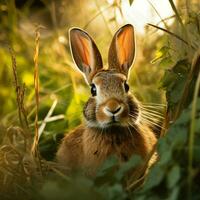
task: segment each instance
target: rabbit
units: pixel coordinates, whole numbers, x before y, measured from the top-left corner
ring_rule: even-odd
[[[117,157],[120,163],[128,161],[131,156],[138,155],[145,161],[147,160],[154,149],[157,141],[155,134],[149,125],[141,121],[140,117],[141,111],[139,107],[140,103],[135,96],[130,93],[128,82],[129,72],[135,57],[135,42],[134,27],[130,24],[126,24],[115,33],[110,46],[108,56],[108,68],[103,67],[101,55],[96,45],[91,37],[84,31],[78,28],[72,28],[69,32],[70,49],[73,59],[79,70],[83,75],[91,90],[91,96],[83,108],[83,113],[85,122],[76,128],[70,133],[66,134],[59,147],[56,156],[58,163],[69,170],[83,170],[88,176],[94,176],[101,165],[109,156],[114,155]],[[148,169],[157,159],[156,151],[148,162]]]

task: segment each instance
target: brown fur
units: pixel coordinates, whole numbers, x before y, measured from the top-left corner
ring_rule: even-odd
[[[69,167],[69,169],[84,169],[85,173],[90,175],[94,175],[99,166],[111,155],[116,155],[119,159],[119,161],[126,161],[133,155],[139,155],[145,160],[151,152],[153,148],[156,143],[156,138],[153,132],[148,128],[145,130],[137,130],[130,128],[132,135],[130,135],[129,130],[125,128],[117,127],[103,131],[97,128],[87,128],[83,125],[81,125],[72,132],[66,135],[57,153],[57,157],[58,161],[61,165]],[[149,166],[154,163],[156,158],[156,153],[149,162]]]

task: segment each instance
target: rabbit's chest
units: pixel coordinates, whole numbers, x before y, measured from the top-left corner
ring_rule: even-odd
[[[115,137],[111,138],[107,137],[106,138],[98,137],[97,138],[85,137],[84,146],[83,144],[84,160],[84,168],[86,168],[92,175],[97,169],[109,156],[114,155],[118,157],[120,162],[127,161],[135,152],[135,147],[133,138],[127,138],[126,140],[122,140],[119,138]]]

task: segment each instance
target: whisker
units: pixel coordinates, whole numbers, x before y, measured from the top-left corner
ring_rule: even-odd
[[[154,121],[152,122],[159,121],[160,123],[160,119],[150,116],[147,115],[146,116],[143,112],[140,116],[142,120],[147,119],[150,121]]]
[[[146,106],[159,107],[166,107],[168,105],[162,104],[151,104],[139,103],[139,105]]]
[[[127,128],[131,136],[133,136],[133,134],[128,126],[127,127]]]
[[[153,106],[147,105],[140,105],[141,107],[146,108],[150,108],[156,110],[161,110],[162,108],[162,110],[166,108],[167,107],[161,106],[155,106],[151,105]]]
[[[137,116],[136,116],[129,114],[130,117],[135,120],[137,119]]]
[[[134,125],[130,123],[128,123],[133,129],[134,127],[134,130],[138,133],[140,133],[140,131],[146,132],[146,130],[142,124],[140,123],[139,122],[137,126],[140,130],[139,132]]]
[[[153,113],[143,112],[142,115],[145,115],[151,117],[158,117],[156,118],[164,119],[164,117]]]
[[[155,126],[160,127],[160,128],[165,130],[165,128],[161,126],[161,125],[151,121],[148,119],[144,119],[143,117],[142,122],[146,122],[150,125],[154,125]]]
[[[154,113],[158,114],[162,114],[160,115],[164,114],[162,113],[157,110],[150,109],[142,107],[139,107],[140,109]]]
[[[128,123],[130,127],[132,127],[138,134],[138,131],[134,125],[129,122]],[[127,128],[131,129],[128,127],[127,127]],[[131,133],[133,134],[132,131]],[[130,129],[130,131],[131,131],[131,130]]]
[[[155,118],[164,119],[164,116],[152,113],[146,112],[142,112],[141,115],[144,115]]]
[[[156,105],[160,106],[164,106],[165,108],[166,104],[153,103],[147,103],[143,102],[140,104],[147,105],[155,105],[156,107]]]
[[[145,115],[141,115],[141,118],[144,119],[148,119],[148,120],[156,123],[160,123],[162,120],[157,118]]]
[[[129,116],[136,117],[139,115],[134,115],[134,112],[133,114],[129,113]]]
[[[128,121],[129,126],[130,126],[135,130],[137,131],[135,126],[129,122]]]

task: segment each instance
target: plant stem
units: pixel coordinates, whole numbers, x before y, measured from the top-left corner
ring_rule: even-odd
[[[184,30],[184,25],[180,16],[173,1],[174,0],[169,0],[171,6],[173,10],[176,15],[177,19],[181,25]]]
[[[197,103],[198,95],[200,88],[200,73],[199,71],[198,76],[197,81],[196,81],[194,93],[192,105],[191,118],[190,131],[189,138],[188,161],[188,198],[192,197],[191,196],[192,191],[193,173],[193,151],[194,147],[195,131],[195,120],[197,108],[196,107]],[[200,59],[200,54],[199,57]],[[200,68],[200,63],[199,66]]]

